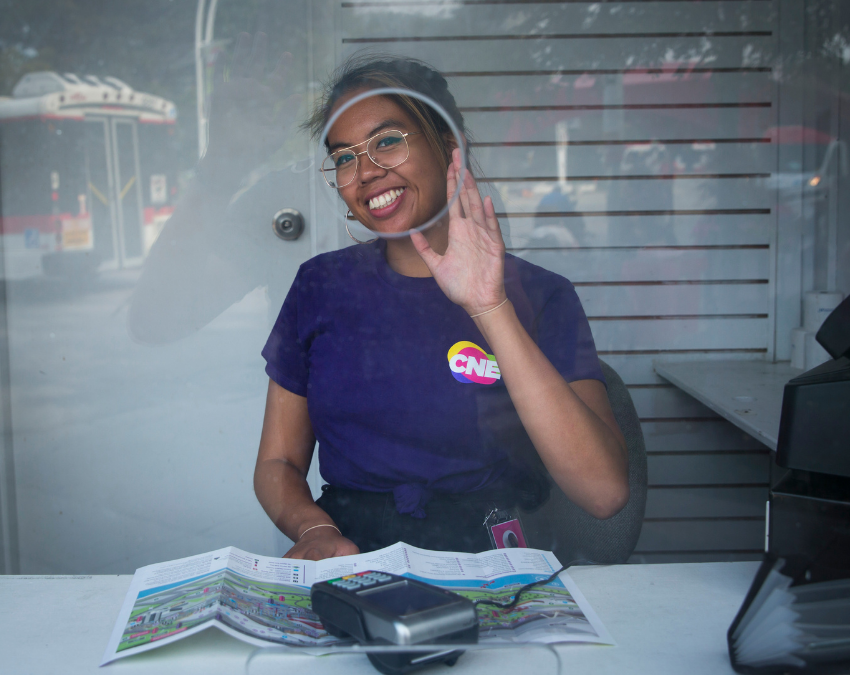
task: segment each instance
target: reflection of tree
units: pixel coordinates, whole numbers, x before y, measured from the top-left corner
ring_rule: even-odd
[[[591,34],[602,34],[608,17],[616,17],[617,24],[639,35],[639,40],[623,39],[622,35],[609,38],[599,38],[600,53],[604,52],[609,61],[618,61],[623,68],[659,68],[665,63],[679,63],[693,66],[710,66],[717,56],[720,37],[712,37],[717,25],[695,26],[688,16],[689,7],[671,9],[677,12],[682,25],[687,25],[689,31],[706,33],[700,37],[679,35],[656,29],[657,7],[652,3],[594,3],[587,6],[584,18],[571,32]],[[533,25],[517,26],[516,31],[544,36],[553,32],[550,26],[559,15],[575,16],[575,6],[570,3],[546,4],[542,14],[535,12]],[[772,12],[772,6],[765,3],[753,3],[751,7],[745,6],[736,15],[736,21],[724,20],[722,31],[752,32],[752,18],[755,13],[763,20],[766,12]],[[548,50],[543,47],[534,53],[540,68],[557,69],[570,67],[560,61],[556,50]],[[764,65],[766,56],[750,45],[747,49],[749,65]],[[721,21],[724,17],[723,8],[718,7],[716,18]]]
[[[805,101],[807,94],[828,93],[845,96],[850,92],[850,21],[850,4],[843,0],[809,0],[805,5],[805,32],[803,46],[797,51],[782,54],[776,65],[776,71],[784,86],[799,90]]]
[[[843,88],[847,88],[848,78],[850,78],[850,26],[850,5],[844,0],[810,0],[806,5],[806,42],[802,56],[796,63],[802,63],[803,59],[816,59],[820,61],[822,77],[830,78],[837,77],[843,81]]]

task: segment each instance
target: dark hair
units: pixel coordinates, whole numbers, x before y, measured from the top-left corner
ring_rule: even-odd
[[[470,137],[462,115],[444,77],[436,70],[427,64],[416,59],[369,53],[360,53],[351,57],[333,72],[329,81],[325,83],[323,94],[317,102],[311,115],[301,126],[310,132],[313,139],[320,136],[331,116],[332,110],[340,98],[357,89],[391,87],[411,90],[429,97],[440,105],[446,111],[461,133],[465,141]],[[450,162],[451,150],[455,143],[454,136],[447,122],[439,112],[419,99],[401,95],[391,95],[393,99],[418,122],[432,150],[446,171]],[[464,143],[463,149],[469,162],[468,143]],[[326,137],[325,146],[330,146]]]

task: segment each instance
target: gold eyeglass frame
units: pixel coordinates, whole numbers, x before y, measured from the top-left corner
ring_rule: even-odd
[[[406,137],[422,134],[424,132],[402,132],[396,129],[388,129],[380,132],[360,143],[347,147],[341,148],[326,156],[322,163],[320,170],[327,185],[332,189],[341,189],[348,186],[355,180],[359,166],[359,156],[363,154],[367,154],[372,162],[378,167],[389,170],[400,165],[409,159],[410,153],[410,147]],[[368,145],[371,141],[380,136],[391,133],[396,133],[401,135],[405,142],[407,149],[407,155],[403,160],[392,166],[384,166],[378,163],[368,150]],[[346,184],[334,186],[327,178],[326,171],[323,165],[334,154],[347,150],[352,150],[366,143],[366,149],[361,152],[354,152],[355,162],[355,169],[351,179]],[[338,169],[334,168],[327,171],[335,171]]]

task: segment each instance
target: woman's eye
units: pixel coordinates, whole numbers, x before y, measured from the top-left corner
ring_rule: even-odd
[[[380,139],[377,144],[377,149],[384,149],[396,145],[402,141],[402,138],[398,136],[387,136]]]
[[[337,156],[334,160],[334,164],[337,168],[342,166],[354,160],[354,155],[349,153],[350,154],[345,154]]]

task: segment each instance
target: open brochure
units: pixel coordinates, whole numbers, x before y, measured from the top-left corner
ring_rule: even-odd
[[[410,577],[454,591],[474,601],[481,598],[507,603],[520,586],[547,578],[561,566],[553,553],[524,548],[501,549],[474,554],[430,551],[399,543],[370,553],[312,561],[259,556],[231,547],[182,559],[146,566],[136,571],[100,665],[177,640],[214,626],[241,640],[257,646],[289,646],[324,653],[333,652],[333,646],[351,644],[329,635],[311,609],[310,588],[313,583],[367,570],[385,571]],[[553,582],[525,591],[519,604],[509,611],[482,604],[479,608],[480,642],[586,642],[613,645],[613,641],[566,571]]]

